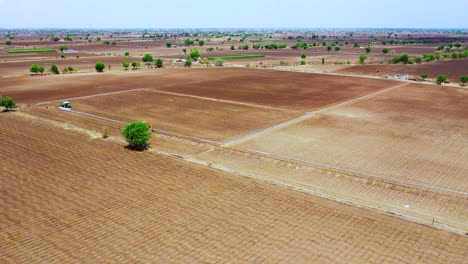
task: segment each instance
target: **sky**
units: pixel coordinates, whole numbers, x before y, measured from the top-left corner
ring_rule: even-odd
[[[0,28],[468,28],[468,0],[452,0],[448,3],[430,0],[403,0],[381,1],[347,0],[322,0],[318,1],[296,0],[170,0],[161,1],[141,0],[81,0],[77,1],[37,0],[0,0]]]

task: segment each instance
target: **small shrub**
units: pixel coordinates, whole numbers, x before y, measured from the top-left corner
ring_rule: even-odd
[[[105,127],[102,137],[104,139],[108,138],[108,129],[106,128]]]
[[[436,84],[442,85],[440,84],[444,83],[448,81],[448,76],[443,74],[438,76],[436,82],[438,83]]]

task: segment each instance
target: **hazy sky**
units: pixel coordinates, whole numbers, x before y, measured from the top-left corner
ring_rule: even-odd
[[[76,1],[38,0],[0,0],[0,28],[39,28],[43,27],[64,28],[231,28],[235,27],[260,28],[268,27],[295,28],[315,28],[319,27],[338,28],[380,28],[384,27],[431,28],[468,28],[468,0],[435,1],[419,0],[368,1],[358,0],[322,0],[318,1],[296,0],[170,0],[161,1],[141,0],[80,0]]]

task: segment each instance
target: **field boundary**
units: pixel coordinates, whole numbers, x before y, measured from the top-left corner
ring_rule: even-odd
[[[303,160],[287,156],[272,153],[250,149],[247,151],[254,153],[266,156],[271,157],[288,160],[294,162],[301,163],[333,170],[337,171],[340,173],[363,176],[363,177],[377,179],[405,186],[415,187],[445,193],[459,195],[463,196],[468,197],[468,192],[458,191],[450,189],[444,188],[423,184],[407,181],[389,178],[381,176],[366,173],[325,164],[316,162]]]
[[[172,135],[178,137],[185,138],[198,141],[204,142],[212,144],[219,145],[224,144],[221,142],[219,142],[201,138],[185,135],[160,129],[152,128],[153,131],[156,131],[161,133],[166,134]],[[130,123],[124,121],[113,119],[108,118],[88,113],[72,110],[69,112],[73,113],[90,117],[103,120],[121,124],[125,124]]]
[[[247,106],[258,108],[276,110],[295,113],[300,113],[301,111],[292,110],[262,105],[255,104],[236,101],[222,99],[200,96],[193,95],[181,93],[177,93],[148,88],[147,91],[166,94],[171,95],[183,97],[193,98],[203,100],[233,104]]]
[[[223,144],[224,147],[230,147],[247,141],[260,136],[265,133],[269,133],[275,130],[295,124],[313,117],[318,113],[324,112],[336,107],[340,107],[347,104],[351,104],[361,100],[365,100],[366,99],[374,96],[403,86],[408,85],[408,83],[402,83],[387,88],[352,99],[333,105],[307,113],[301,116],[286,121],[267,128],[262,129],[254,131],[239,137],[232,139],[228,141]]]
[[[80,99],[96,97],[109,95],[116,94],[132,92],[145,90],[149,90],[146,88],[138,88],[136,89],[126,90],[111,92],[98,94],[83,96],[67,98],[59,99],[46,102],[41,102],[36,104],[39,105],[50,104],[50,103],[66,101],[71,100],[76,100]]]

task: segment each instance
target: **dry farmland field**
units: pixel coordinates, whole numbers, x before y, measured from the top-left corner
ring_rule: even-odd
[[[234,262],[275,262],[380,263],[384,262],[407,263],[462,263],[467,256],[468,240],[463,236],[416,224],[392,217],[265,184],[163,156],[126,150],[122,145],[104,141],[15,114],[1,114],[0,119],[5,129],[0,130],[3,150],[9,153],[0,160],[2,171],[0,226],[2,237],[0,244],[0,258],[3,263],[34,262],[70,263],[79,262],[119,262],[123,261],[142,262],[188,262],[223,261],[230,259]]]
[[[12,111],[0,111],[0,143],[2,154],[0,161],[0,263],[379,263],[468,263],[468,89],[457,80],[466,73],[467,59],[443,59],[411,64],[389,64],[389,59],[406,51],[412,60],[424,53],[436,52],[441,44],[443,53],[465,51],[465,35],[445,32],[400,32],[395,45],[383,44],[393,35],[388,32],[315,32],[257,32],[251,35],[235,32],[207,32],[195,37],[193,32],[73,32],[73,41],[52,41],[50,36],[61,35],[55,32],[29,33],[13,38],[13,44],[4,45],[6,38],[0,33],[0,97],[11,96],[19,106]],[[151,125],[151,138],[145,151],[130,150],[120,131],[126,124],[138,119]],[[141,61],[145,53],[164,59],[164,68],[143,64],[140,69],[123,69],[122,62]],[[76,67],[78,72],[33,74],[27,72],[32,62],[43,66]],[[221,56],[240,56],[260,53],[263,57],[228,60],[221,66],[203,58]],[[202,59],[185,68],[181,61],[194,47],[202,50]],[[417,77],[424,72],[431,76],[427,79],[396,80],[385,75],[409,74]],[[34,49],[54,49],[51,53],[7,53],[11,49]],[[448,74],[451,82],[435,86],[435,74]],[[98,60],[107,64],[104,73],[98,73],[93,67]],[[252,47],[257,44],[287,44],[287,48]],[[72,52],[62,58],[58,45],[67,45]],[[204,45],[183,43],[189,38],[206,40]],[[59,110],[62,101],[71,102],[72,111]],[[366,64],[355,63],[361,53],[369,56]],[[411,36],[418,42],[400,44]],[[305,48],[291,48],[298,43],[310,45]],[[367,53],[363,47],[369,44],[373,49]],[[299,65],[303,53],[306,65]],[[340,49],[327,50],[330,44]]]
[[[464,89],[447,89],[422,85],[406,85],[366,100],[353,103],[321,112],[304,121],[249,140],[238,147],[266,152],[302,160],[335,166],[347,170],[359,171],[366,174],[386,177],[467,193],[466,177],[468,173],[468,140],[468,108],[466,103],[468,99],[468,91]]]

